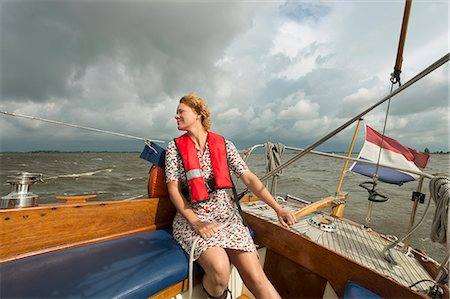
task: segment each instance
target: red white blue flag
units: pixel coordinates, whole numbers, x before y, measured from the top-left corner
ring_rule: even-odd
[[[359,159],[377,162],[380,154],[379,164],[395,167],[420,173],[426,166],[429,158],[428,154],[418,152],[401,144],[397,141],[381,134],[367,125],[365,127],[366,135],[366,139],[358,157]],[[403,183],[417,179],[418,175],[409,173],[405,171],[396,170],[379,166],[377,172],[379,181],[394,184],[401,186]],[[350,167],[350,171],[352,171],[369,177],[373,177],[376,171],[376,165],[365,164],[360,162],[356,162]]]

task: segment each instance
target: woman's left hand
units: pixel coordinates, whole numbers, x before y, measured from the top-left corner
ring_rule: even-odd
[[[295,224],[296,220],[295,214],[286,210],[283,209],[277,213],[278,218],[280,222],[284,227],[288,227],[291,225]]]

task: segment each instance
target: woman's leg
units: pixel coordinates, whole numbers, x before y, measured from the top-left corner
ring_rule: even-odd
[[[226,252],[223,248],[217,247],[213,247],[206,250],[202,253],[200,257],[197,261],[203,269],[205,273],[203,277],[203,286],[207,292],[209,294],[215,297],[222,295],[227,287],[230,275],[230,262],[228,256]]]
[[[281,298],[271,283],[266,276],[261,266],[257,256],[256,252],[248,252],[237,250],[227,249],[227,252],[231,261],[237,268],[244,283],[254,296],[259,299],[263,299],[267,298],[270,299]]]

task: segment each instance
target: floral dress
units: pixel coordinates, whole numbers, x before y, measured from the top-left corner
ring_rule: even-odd
[[[194,254],[194,260],[198,259],[205,250],[212,247],[218,247],[252,252],[256,251],[256,249],[247,227],[242,223],[242,219],[234,202],[228,196],[225,190],[217,190],[209,194],[211,199],[197,203],[191,203],[192,210],[197,214],[200,221],[213,223],[222,224],[234,213],[234,215],[227,226],[219,230],[215,236],[207,239],[199,238],[196,244]],[[174,141],[170,141],[166,150],[166,160],[165,164],[166,182],[176,181],[180,181],[183,185],[187,185],[185,173],[183,166],[181,157],[177,149]],[[193,242],[197,234],[193,228],[181,214],[177,213],[173,222],[173,234],[174,238],[188,254],[190,252]],[[249,170],[247,166],[240,156],[234,144],[226,139],[226,149],[229,167],[232,172],[238,177]],[[208,144],[207,142],[202,156],[200,149],[196,148],[204,180],[210,180],[213,176]]]

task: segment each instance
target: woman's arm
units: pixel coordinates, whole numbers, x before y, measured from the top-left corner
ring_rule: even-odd
[[[258,178],[257,176],[250,171],[247,171],[241,175],[240,178],[242,181],[254,195],[261,199],[271,207],[277,213],[279,221],[283,226],[287,227],[295,223],[296,219],[294,213],[292,213],[282,209],[282,207],[280,206]]]
[[[215,224],[200,221],[198,217],[191,208],[191,207],[181,192],[181,183],[178,181],[172,181],[167,183],[168,190],[170,198],[173,204],[177,210],[188,222],[194,229],[194,230],[204,238],[208,238],[213,236],[217,231],[217,225]]]

